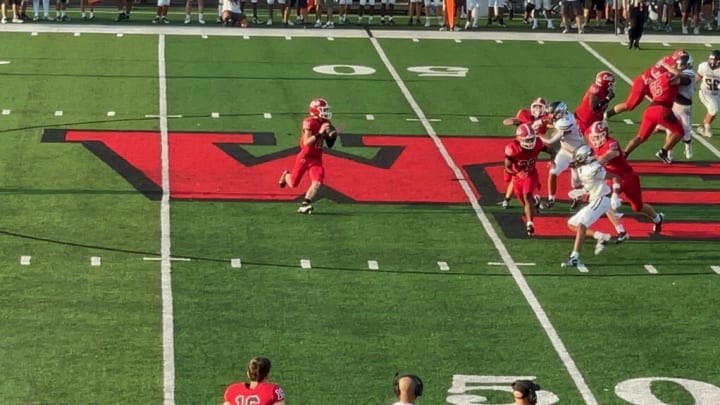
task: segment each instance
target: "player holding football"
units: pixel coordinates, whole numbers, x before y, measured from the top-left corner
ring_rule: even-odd
[[[505,147],[505,172],[512,176],[512,183],[515,196],[524,208],[526,219],[526,231],[528,236],[532,236],[534,232],[533,220],[535,212],[534,196],[539,188],[539,179],[536,167],[536,161],[540,152],[547,152],[551,158],[551,167],[554,166],[555,151],[537,140],[535,132],[529,124],[520,124],[515,131],[516,139]]]
[[[250,404],[257,405],[285,405],[285,396],[282,388],[278,385],[267,381],[271,366],[270,359],[263,357],[253,357],[248,364],[246,373],[251,382],[242,382],[234,383],[228,386],[224,394],[224,405]]]
[[[303,120],[301,133],[299,141],[300,150],[298,154],[292,171],[285,170],[279,180],[279,185],[282,189],[287,185],[293,188],[298,186],[304,174],[308,171],[311,181],[311,185],[305,193],[305,197],[301,205],[297,210],[298,213],[311,214],[313,210],[312,200],[318,192],[323,182],[325,172],[322,162],[323,146],[324,142],[329,147],[333,147],[339,133],[330,122],[332,114],[328,102],[321,98],[315,98],[310,103],[308,109],[310,115]]]
[[[561,263],[562,267],[576,267],[580,265],[580,252],[586,236],[592,237],[596,240],[595,255],[599,254],[610,240],[612,235],[593,230],[589,227],[599,218],[611,210],[611,190],[605,180],[606,172],[602,165],[596,160],[589,145],[582,145],[574,151],[572,166],[576,168],[584,190],[588,195],[589,203],[581,209],[567,221],[569,229],[576,233],[572,251],[567,261]]]
[[[652,232],[658,235],[661,231],[664,218],[664,213],[657,213],[653,206],[643,201],[639,176],[627,161],[617,141],[609,135],[609,130],[604,121],[597,121],[591,127],[589,133],[589,140],[597,160],[607,171],[608,177],[612,177],[614,181],[613,190],[617,193],[622,192],[628,200],[633,211],[642,213],[654,222]],[[618,229],[618,242],[625,240],[628,236]]]
[[[581,134],[586,135],[587,131],[592,123],[602,119],[610,101],[615,97],[614,93],[615,77],[610,71],[602,71],[597,73],[594,81],[586,91],[574,112],[577,126]]]
[[[707,111],[703,119],[702,125],[697,128],[697,132],[702,135],[708,137],[712,137],[711,125],[720,108],[720,68],[720,50],[712,50],[707,60],[703,62],[698,66],[697,79],[701,84],[698,95],[700,99]]]
[[[536,135],[544,135],[547,130],[547,125],[543,118],[545,114],[546,102],[542,97],[537,97],[531,104],[530,109],[524,108],[519,109],[514,117],[505,118],[502,123],[507,126],[511,125],[518,126],[522,124],[529,124],[535,131]],[[508,209],[513,191],[512,177],[506,172],[504,172],[504,180],[508,185],[503,201],[499,204],[504,208]],[[536,198],[539,202],[539,197]]]

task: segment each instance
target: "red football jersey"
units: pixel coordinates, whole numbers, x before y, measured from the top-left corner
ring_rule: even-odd
[[[607,171],[623,178],[624,176],[635,172],[625,158],[623,150],[615,139],[607,135],[606,140],[601,146],[597,147],[591,146],[595,156],[602,156],[611,150],[612,146],[621,153],[614,158],[606,162],[604,166]]]
[[[545,134],[547,130],[547,124],[542,121],[541,117],[535,117],[529,109],[520,109],[516,114],[516,119],[522,124],[527,124],[532,127],[536,134],[541,135]]]
[[[514,141],[505,147],[505,155],[512,163],[512,169],[517,172],[525,172],[530,173],[536,171],[535,163],[540,152],[544,147],[544,144],[538,138],[533,149],[529,150],[522,148],[518,142]]]
[[[305,156],[314,157],[321,157],[323,149],[323,138],[321,137],[314,143],[310,145],[304,145],[303,140],[303,134],[305,130],[309,130],[313,134],[319,133],[322,123],[331,122],[325,119],[313,116],[307,116],[302,123],[302,129],[299,140],[299,144],[301,149],[301,154]]]
[[[590,104],[590,99],[593,94],[600,100],[604,99],[608,96],[609,90],[606,86],[600,86],[594,83],[587,89],[587,90],[574,112],[576,119],[579,123],[580,128],[584,130],[583,126],[588,127],[597,121],[601,121],[603,118],[603,114],[607,107],[604,108],[598,112],[594,112]]]
[[[653,103],[665,105],[671,107],[679,91],[679,86],[676,84],[671,84],[673,77],[672,73],[667,72],[652,80],[649,84],[649,94]]]
[[[279,401],[284,400],[284,393],[281,387],[275,384],[263,381],[257,384],[254,388],[250,388],[248,383],[241,382],[229,385],[224,394],[224,400],[233,405],[271,405]]]

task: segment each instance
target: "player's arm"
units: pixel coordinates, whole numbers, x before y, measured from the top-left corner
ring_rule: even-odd
[[[598,163],[599,163],[604,166],[606,163],[615,158],[619,156],[620,156],[620,151],[618,148],[617,143],[612,142],[609,146],[609,150],[604,154],[597,159]]]
[[[331,124],[329,124],[326,130],[326,132],[325,141],[328,147],[328,148],[332,148],[337,140],[338,134],[336,127]]]
[[[608,97],[604,98],[599,97],[596,93],[590,94],[589,101],[590,107],[594,113],[599,113],[606,109],[608,104],[611,99],[609,96],[611,93],[608,94]]]
[[[514,117],[509,117],[507,118],[506,118],[502,121],[503,125],[508,126],[513,125],[517,126],[521,124],[522,123],[518,118]]]
[[[552,134],[549,138],[547,138],[544,142],[546,145],[553,144],[560,140],[561,138],[565,133],[566,132],[558,128],[555,128]]]
[[[314,134],[311,130],[303,128],[303,145],[307,146],[318,143],[318,140],[322,138],[322,134],[320,133]]]
[[[506,172],[511,175],[514,176],[518,174],[512,167],[512,160],[508,157],[506,155],[505,160],[504,166],[505,172]]]

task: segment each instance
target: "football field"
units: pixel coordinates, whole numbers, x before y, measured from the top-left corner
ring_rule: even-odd
[[[693,136],[694,157],[685,160],[679,143],[672,166],[653,158],[664,137],[656,133],[633,153],[631,163],[641,175],[645,199],[666,215],[662,236],[649,237],[652,223],[623,205],[620,210],[631,239],[594,256],[591,240],[583,248],[581,269],[559,267],[572,248],[567,174],[559,177],[561,202],[536,217],[536,235],[528,239],[517,200],[502,209],[504,148],[515,131],[501,122],[537,97],[565,101],[572,110],[601,69],[616,73],[616,102],[625,99],[633,76],[676,48],[686,48],[698,64],[720,45],[720,37],[647,36],[641,51],[631,51],[612,35],[572,36],[491,32],[445,33],[395,30],[223,29],[215,27],[25,25],[0,34],[0,73],[5,80],[0,96],[0,197],[3,210],[0,248],[0,404],[219,404],[226,385],[243,377],[248,358],[263,354],[273,361],[271,380],[283,386],[290,404],[390,404],[393,400],[391,381],[396,372],[419,374],[426,386],[419,404],[510,404],[510,381],[531,378],[543,387],[537,404],[720,405],[720,137]],[[278,188],[278,175],[293,166],[301,121],[312,98],[327,98],[341,136],[334,148],[325,151],[326,180],[312,216],[295,213],[309,182],[306,178],[297,189]],[[624,145],[636,132],[644,105],[609,120],[610,132]],[[693,118],[699,124],[705,111],[695,94]],[[545,197],[546,161],[538,162]],[[603,218],[597,228],[610,233],[611,225]]]

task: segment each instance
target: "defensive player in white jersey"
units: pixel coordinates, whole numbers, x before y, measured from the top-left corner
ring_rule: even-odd
[[[697,80],[701,82],[699,93],[699,98],[707,110],[702,123],[697,129],[698,133],[707,137],[712,137],[711,125],[720,108],[720,50],[712,50],[706,62],[702,62],[698,67],[697,76]]]
[[[693,58],[686,52],[684,52],[677,57],[676,66],[680,74],[689,78],[689,83],[679,85],[679,90],[673,105],[672,110],[678,118],[682,125],[683,129],[684,156],[688,160],[692,158],[693,152],[691,143],[692,139],[692,126],[691,122],[693,93],[696,85],[696,74],[692,68]],[[668,137],[672,136],[669,130],[666,130]],[[673,156],[670,156],[671,161]]]
[[[554,130],[548,138],[542,138],[545,144],[551,145],[559,141],[560,147],[554,161],[555,165],[549,170],[548,181],[548,195],[546,207],[549,208],[553,207],[555,203],[555,196],[557,189],[557,176],[568,168],[573,160],[573,155],[576,149],[586,143],[575,122],[574,115],[568,111],[566,103],[559,101],[554,101],[547,106],[546,111],[546,118],[551,121]],[[577,176],[576,170],[571,169],[571,185],[573,189],[577,189],[582,186]],[[574,199],[570,209],[573,209],[577,206],[578,200]]]
[[[589,203],[567,220],[569,229],[576,233],[573,249],[567,261],[561,263],[562,267],[576,267],[580,265],[580,252],[586,235],[597,240],[594,253],[599,254],[604,250],[605,246],[611,239],[610,234],[592,230],[590,226],[599,218],[607,213],[611,212],[611,190],[605,179],[606,172],[602,165],[595,159],[591,148],[587,145],[582,145],[575,150],[572,164],[577,170],[584,191],[588,196]]]

